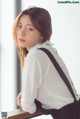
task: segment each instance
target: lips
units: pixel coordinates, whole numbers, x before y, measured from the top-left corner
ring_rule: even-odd
[[[21,38],[19,39],[21,42],[25,42],[25,40]]]

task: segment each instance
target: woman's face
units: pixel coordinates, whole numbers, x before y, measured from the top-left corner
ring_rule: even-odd
[[[21,17],[17,25],[17,35],[18,43],[19,47],[25,48],[29,51],[31,48],[37,44],[42,43],[42,37],[40,33],[33,25],[30,19],[29,15],[25,15],[21,16]]]

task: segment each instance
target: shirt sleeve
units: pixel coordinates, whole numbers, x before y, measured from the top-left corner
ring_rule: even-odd
[[[21,104],[21,108],[25,111],[30,113],[34,113],[36,111],[36,107],[35,100],[37,97],[38,90],[41,85],[42,81],[42,72],[41,68],[40,63],[36,55],[34,57],[33,53],[32,55],[28,55],[25,61],[23,72],[22,79],[22,93]]]

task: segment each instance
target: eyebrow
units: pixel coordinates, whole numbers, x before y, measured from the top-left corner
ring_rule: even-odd
[[[32,24],[26,24],[26,26],[33,26],[34,27]],[[23,24],[20,22],[18,22],[18,24]]]

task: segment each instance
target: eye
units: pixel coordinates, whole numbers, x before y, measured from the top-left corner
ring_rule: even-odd
[[[23,27],[19,24],[18,23],[17,28],[21,28]]]
[[[28,32],[29,31],[33,31],[34,29],[30,27],[27,27]]]

